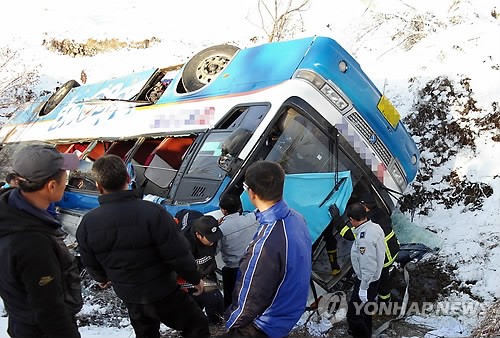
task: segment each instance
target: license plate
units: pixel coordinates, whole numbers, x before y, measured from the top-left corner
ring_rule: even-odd
[[[387,97],[384,96],[383,95],[377,105],[378,110],[382,113],[385,118],[393,128],[396,128],[397,124],[398,124],[400,119],[400,115],[396,108],[394,107]]]

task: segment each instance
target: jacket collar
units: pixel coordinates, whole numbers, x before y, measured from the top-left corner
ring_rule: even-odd
[[[19,188],[3,190],[0,194],[0,237],[14,232],[37,231],[47,233],[58,236],[64,235],[65,234],[59,222],[45,210],[34,207],[26,201],[20,193]]]
[[[260,224],[268,224],[273,223],[277,221],[286,217],[290,211],[289,207],[284,200],[280,200],[270,208],[262,212],[261,213],[258,209],[255,213],[257,219]]]
[[[8,204],[13,207],[24,212],[29,214],[47,223],[51,224],[55,227],[61,226],[54,216],[45,209],[41,209],[36,207],[27,201],[21,193],[20,189],[17,188],[12,190],[8,198]]]
[[[141,198],[140,193],[139,194],[137,190],[124,190],[120,191],[98,196],[98,200],[101,205],[103,204],[112,203],[130,200]]]

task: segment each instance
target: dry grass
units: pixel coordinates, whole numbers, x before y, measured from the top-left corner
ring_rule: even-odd
[[[496,302],[492,304],[489,308],[485,317],[480,324],[474,331],[471,336],[475,338],[482,337],[500,337],[500,301],[496,301]]]

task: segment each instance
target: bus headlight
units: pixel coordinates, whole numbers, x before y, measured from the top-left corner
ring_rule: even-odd
[[[406,176],[397,162],[393,160],[388,169],[390,174],[401,191],[402,192],[406,189],[407,185],[407,181]]]
[[[326,84],[321,88],[321,92],[323,92],[327,97],[338,109],[342,111],[343,110],[348,106],[348,103],[331,87],[327,84]]]
[[[296,72],[295,77],[306,80],[315,86],[319,90],[341,111],[345,110],[349,106],[349,102],[340,94],[340,90],[335,89],[335,85],[329,81],[326,81],[320,76],[314,72],[309,70],[300,70]]]
[[[315,73],[311,71],[307,70],[299,70],[294,77],[303,79],[313,84],[316,88],[321,89],[321,88],[325,83],[325,81],[319,76]]]

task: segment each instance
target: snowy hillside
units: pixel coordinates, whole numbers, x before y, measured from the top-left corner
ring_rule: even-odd
[[[500,0],[494,0],[371,0],[333,1],[313,0],[307,9],[293,17],[287,38],[320,35],[333,37],[356,58],[365,72],[400,112],[410,132],[419,145],[422,158],[419,176],[402,200],[403,220],[434,233],[442,245],[438,254],[441,261],[450,266],[459,286],[451,292],[448,300],[489,304],[500,299],[500,286],[497,275],[500,267]],[[262,24],[256,1],[238,0],[209,2],[190,0],[180,2],[121,0],[69,2],[60,0],[35,2],[21,0],[6,2],[0,15],[0,45],[18,52],[10,67],[0,67],[0,89],[17,72],[32,71],[39,76],[34,92],[50,91],[71,78],[80,81],[83,70],[89,83],[140,70],[182,63],[195,53],[208,46],[224,43],[235,44],[242,48],[267,42],[267,36],[262,27],[268,27],[266,14]],[[101,40],[114,39],[127,43],[148,40],[147,48],[125,48],[89,56],[67,56],[47,48],[51,42],[65,39],[84,44],[89,39]],[[481,316],[459,313],[455,318],[465,327],[464,334],[469,335],[480,322]],[[98,331],[102,334],[121,336],[131,331]],[[94,330],[82,330],[84,338],[94,336]],[[1,317],[0,332],[4,332],[5,319]],[[0,113],[8,113],[10,108],[3,107]]]

